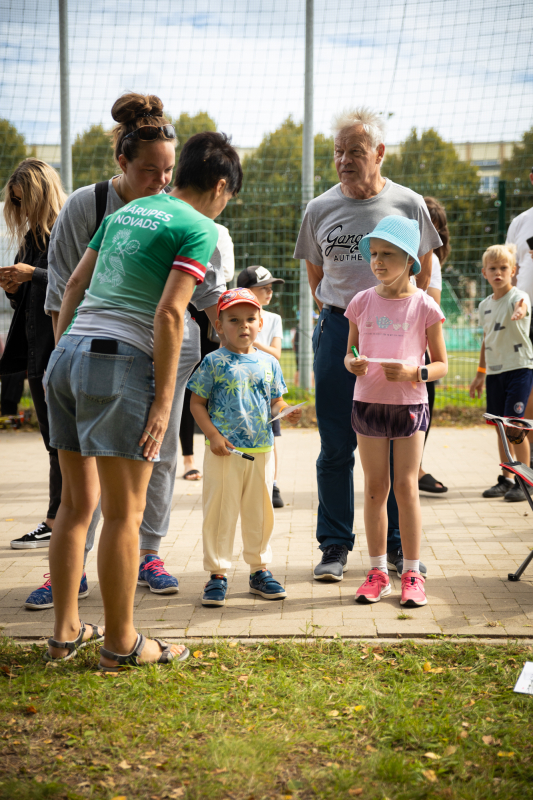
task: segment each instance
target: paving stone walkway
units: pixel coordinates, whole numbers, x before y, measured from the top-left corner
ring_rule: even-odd
[[[231,637],[328,636],[355,637],[385,637],[457,634],[485,637],[533,637],[533,563],[519,583],[507,582],[507,573],[516,569],[533,546],[533,516],[526,502],[512,504],[481,499],[481,491],[495,482],[498,471],[495,432],[480,427],[467,429],[432,429],[424,462],[425,468],[450,487],[447,495],[423,495],[423,536],[422,557],[428,568],[426,587],[429,601],[425,608],[409,610],[410,619],[399,619],[400,581],[392,577],[393,595],[370,607],[354,604],[354,595],[365,574],[367,563],[363,518],[363,476],[357,456],[354,485],[356,513],[355,524],[356,543],[348,562],[349,569],[341,583],[326,584],[312,580],[312,570],[319,557],[314,534],[317,506],[315,462],[319,449],[319,437],[315,430],[284,430],[281,440],[281,490],[287,506],[276,512],[272,572],[285,586],[289,596],[283,601],[267,601],[248,593],[247,571],[241,557],[242,541],[237,531],[234,566],[230,572],[227,605],[221,609],[202,609],[201,594],[206,577],[202,567],[201,524],[201,484],[176,480],[170,530],[160,549],[168,570],[180,578],[180,594],[160,597],[139,586],[135,596],[135,619],[140,631],[154,635],[181,638],[208,636]],[[6,635],[31,638],[51,635],[54,610],[34,612],[22,608],[29,592],[41,584],[48,569],[48,549],[10,550],[9,541],[26,533],[42,520],[47,498],[47,456],[38,433],[2,432],[0,436],[0,627]],[[102,624],[103,612],[97,577],[95,550],[87,565],[90,594],[80,605],[81,619]],[[202,453],[204,440],[195,436],[196,453]]]

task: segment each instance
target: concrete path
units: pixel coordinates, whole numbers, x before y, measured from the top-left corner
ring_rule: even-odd
[[[507,572],[514,571],[533,547],[533,516],[526,502],[512,504],[481,499],[481,491],[495,482],[498,472],[495,432],[482,427],[466,429],[432,429],[425,459],[425,468],[450,487],[447,495],[423,495],[423,559],[428,566],[427,607],[409,610],[409,619],[400,619],[400,581],[392,577],[393,595],[370,607],[354,604],[354,594],[363,579],[368,564],[363,523],[363,477],[357,455],[355,476],[356,544],[349,558],[349,569],[341,583],[326,584],[312,580],[313,567],[320,557],[314,535],[317,506],[315,462],[320,447],[316,430],[283,430],[280,484],[286,507],[276,512],[272,573],[285,584],[288,594],[286,601],[270,602],[248,594],[247,572],[241,557],[242,541],[237,531],[234,566],[230,572],[228,600],[223,610],[201,608],[201,592],[207,576],[202,567],[201,524],[201,483],[190,483],[177,478],[170,529],[161,549],[168,570],[180,578],[180,594],[161,597],[140,586],[136,592],[135,618],[140,631],[170,637],[264,637],[297,636],[386,637],[455,634],[485,637],[506,636],[533,637],[533,563],[519,583],[507,582]],[[48,549],[10,550],[9,541],[27,532],[43,519],[47,495],[47,456],[38,433],[2,432],[0,436],[0,629],[14,637],[45,637],[52,633],[53,610],[37,612],[23,609],[23,603],[30,591],[43,583],[43,574],[48,572]],[[90,595],[80,603],[81,618],[89,622],[104,622],[94,550],[87,565]],[[196,436],[195,451],[202,454],[204,438]]]

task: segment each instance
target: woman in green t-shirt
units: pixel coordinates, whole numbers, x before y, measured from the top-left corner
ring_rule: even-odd
[[[135,200],[106,219],[67,284],[56,331],[57,346],[51,357],[46,376],[51,438],[58,450],[63,477],[63,495],[50,548],[50,572],[54,590],[55,628],[47,659],[68,659],[89,638],[79,620],[77,604],[78,584],[72,577],[81,573],[85,533],[100,490],[104,520],[97,559],[106,626],[100,668],[114,671],[123,664],[163,663],[189,655],[184,646],[171,646],[137,635],[133,624],[133,600],[137,576],[137,541],[153,462],[157,460],[171,411],[186,308],[196,284],[202,282],[219,234],[213,221],[240,189],[243,175],[237,153],[223,134],[208,132],[195,135],[183,147],[172,193]],[[93,640],[103,640],[102,634],[94,627]]]

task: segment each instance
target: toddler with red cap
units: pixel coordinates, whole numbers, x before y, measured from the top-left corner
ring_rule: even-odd
[[[243,544],[243,558],[250,568],[250,592],[266,599],[281,599],[287,596],[283,586],[274,579],[267,567],[272,559],[270,544],[274,526],[272,495],[274,471],[272,419],[288,406],[282,396],[287,390],[277,358],[253,347],[262,326],[261,305],[250,289],[238,288],[226,291],[220,296],[217,307],[216,331],[226,343],[224,347],[207,355],[189,381],[188,387],[191,391],[191,413],[207,438],[204,461],[203,508],[203,532],[204,566],[210,576],[201,602],[205,606],[224,606],[227,589],[227,572],[231,566],[236,525],[240,514]],[[296,409],[286,417],[293,424],[300,420],[301,409]]]

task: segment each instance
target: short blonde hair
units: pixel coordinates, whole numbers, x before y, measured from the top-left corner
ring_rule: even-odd
[[[44,250],[53,225],[67,197],[63,189],[59,175],[53,167],[39,159],[31,157],[21,162],[10,177],[4,191],[4,216],[10,240],[20,248],[28,231],[32,232],[36,245],[40,250]],[[12,200],[12,189],[17,186],[22,192],[21,205],[15,205]]]
[[[516,265],[516,261],[515,256],[517,249],[515,244],[510,243],[506,244],[499,244],[490,246],[483,254],[482,261],[484,269],[488,263],[501,259],[505,259],[512,267]]]
[[[364,130],[369,144],[372,148],[377,148],[379,145],[384,143],[385,129],[385,121],[381,115],[368,107],[361,106],[356,108],[349,108],[334,116],[332,122],[332,131],[335,136],[348,128],[361,126]]]

